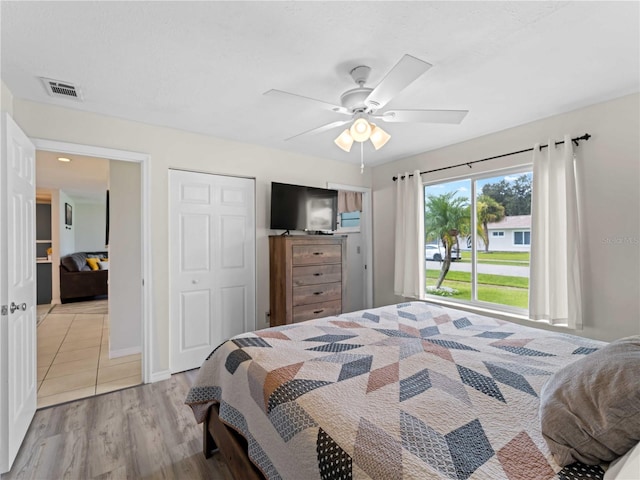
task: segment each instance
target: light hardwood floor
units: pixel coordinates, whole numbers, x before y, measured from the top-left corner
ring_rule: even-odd
[[[1,479],[102,479],[212,479],[233,480],[219,453],[207,460],[202,453],[202,425],[197,425],[190,408],[183,403],[197,370],[174,375],[169,380],[148,384],[38,410],[11,470]]]
[[[74,313],[58,314],[55,307],[37,326],[37,352],[38,408],[141,384],[141,355],[139,354],[110,359],[108,351],[109,331],[109,316],[104,314],[84,313]],[[80,303],[73,306],[77,309],[83,307]]]

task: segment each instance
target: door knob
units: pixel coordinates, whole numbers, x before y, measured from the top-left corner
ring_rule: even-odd
[[[10,312],[10,313],[14,313],[17,310],[23,309],[21,310],[26,311],[27,307],[27,303],[23,303],[20,305],[15,304],[15,302],[11,302],[11,304],[9,308]]]
[[[192,284],[198,284],[199,282],[199,280],[194,280],[196,279],[192,280]]]

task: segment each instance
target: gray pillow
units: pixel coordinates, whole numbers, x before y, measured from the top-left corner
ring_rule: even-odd
[[[624,454],[640,441],[640,335],[617,340],[599,350],[564,367],[555,373],[542,388],[540,399],[540,413],[542,434],[559,465],[564,466],[578,461],[588,464],[598,464],[611,461]]]
[[[86,256],[84,253],[78,252],[60,258],[61,263],[68,271],[73,272],[81,271],[86,264]]]

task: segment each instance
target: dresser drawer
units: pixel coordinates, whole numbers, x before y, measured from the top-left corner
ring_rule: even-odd
[[[340,315],[342,308],[342,302],[338,299],[337,301],[333,301],[309,305],[299,306],[293,308],[293,321],[294,323],[322,317]]]
[[[292,261],[293,265],[333,264],[340,264],[342,260],[342,247],[339,245],[322,244],[320,245],[296,245],[292,246]]]
[[[342,278],[342,265],[338,262],[337,264],[319,265],[304,266],[292,267],[293,286],[314,285],[324,283],[340,282]]]
[[[342,286],[342,282],[334,282],[336,283],[321,284],[308,286],[294,287],[293,290],[293,306],[305,305],[341,299]]]

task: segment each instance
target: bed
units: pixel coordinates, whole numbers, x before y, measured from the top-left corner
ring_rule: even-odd
[[[603,478],[603,467],[576,463],[563,467],[557,465],[540,431],[539,398],[541,387],[557,370],[606,346],[604,342],[533,328],[422,302],[410,302],[256,331],[235,337],[216,348],[204,362],[186,400],[198,422],[203,422],[205,455],[219,447],[236,478],[299,479],[510,479],[544,479]]]

